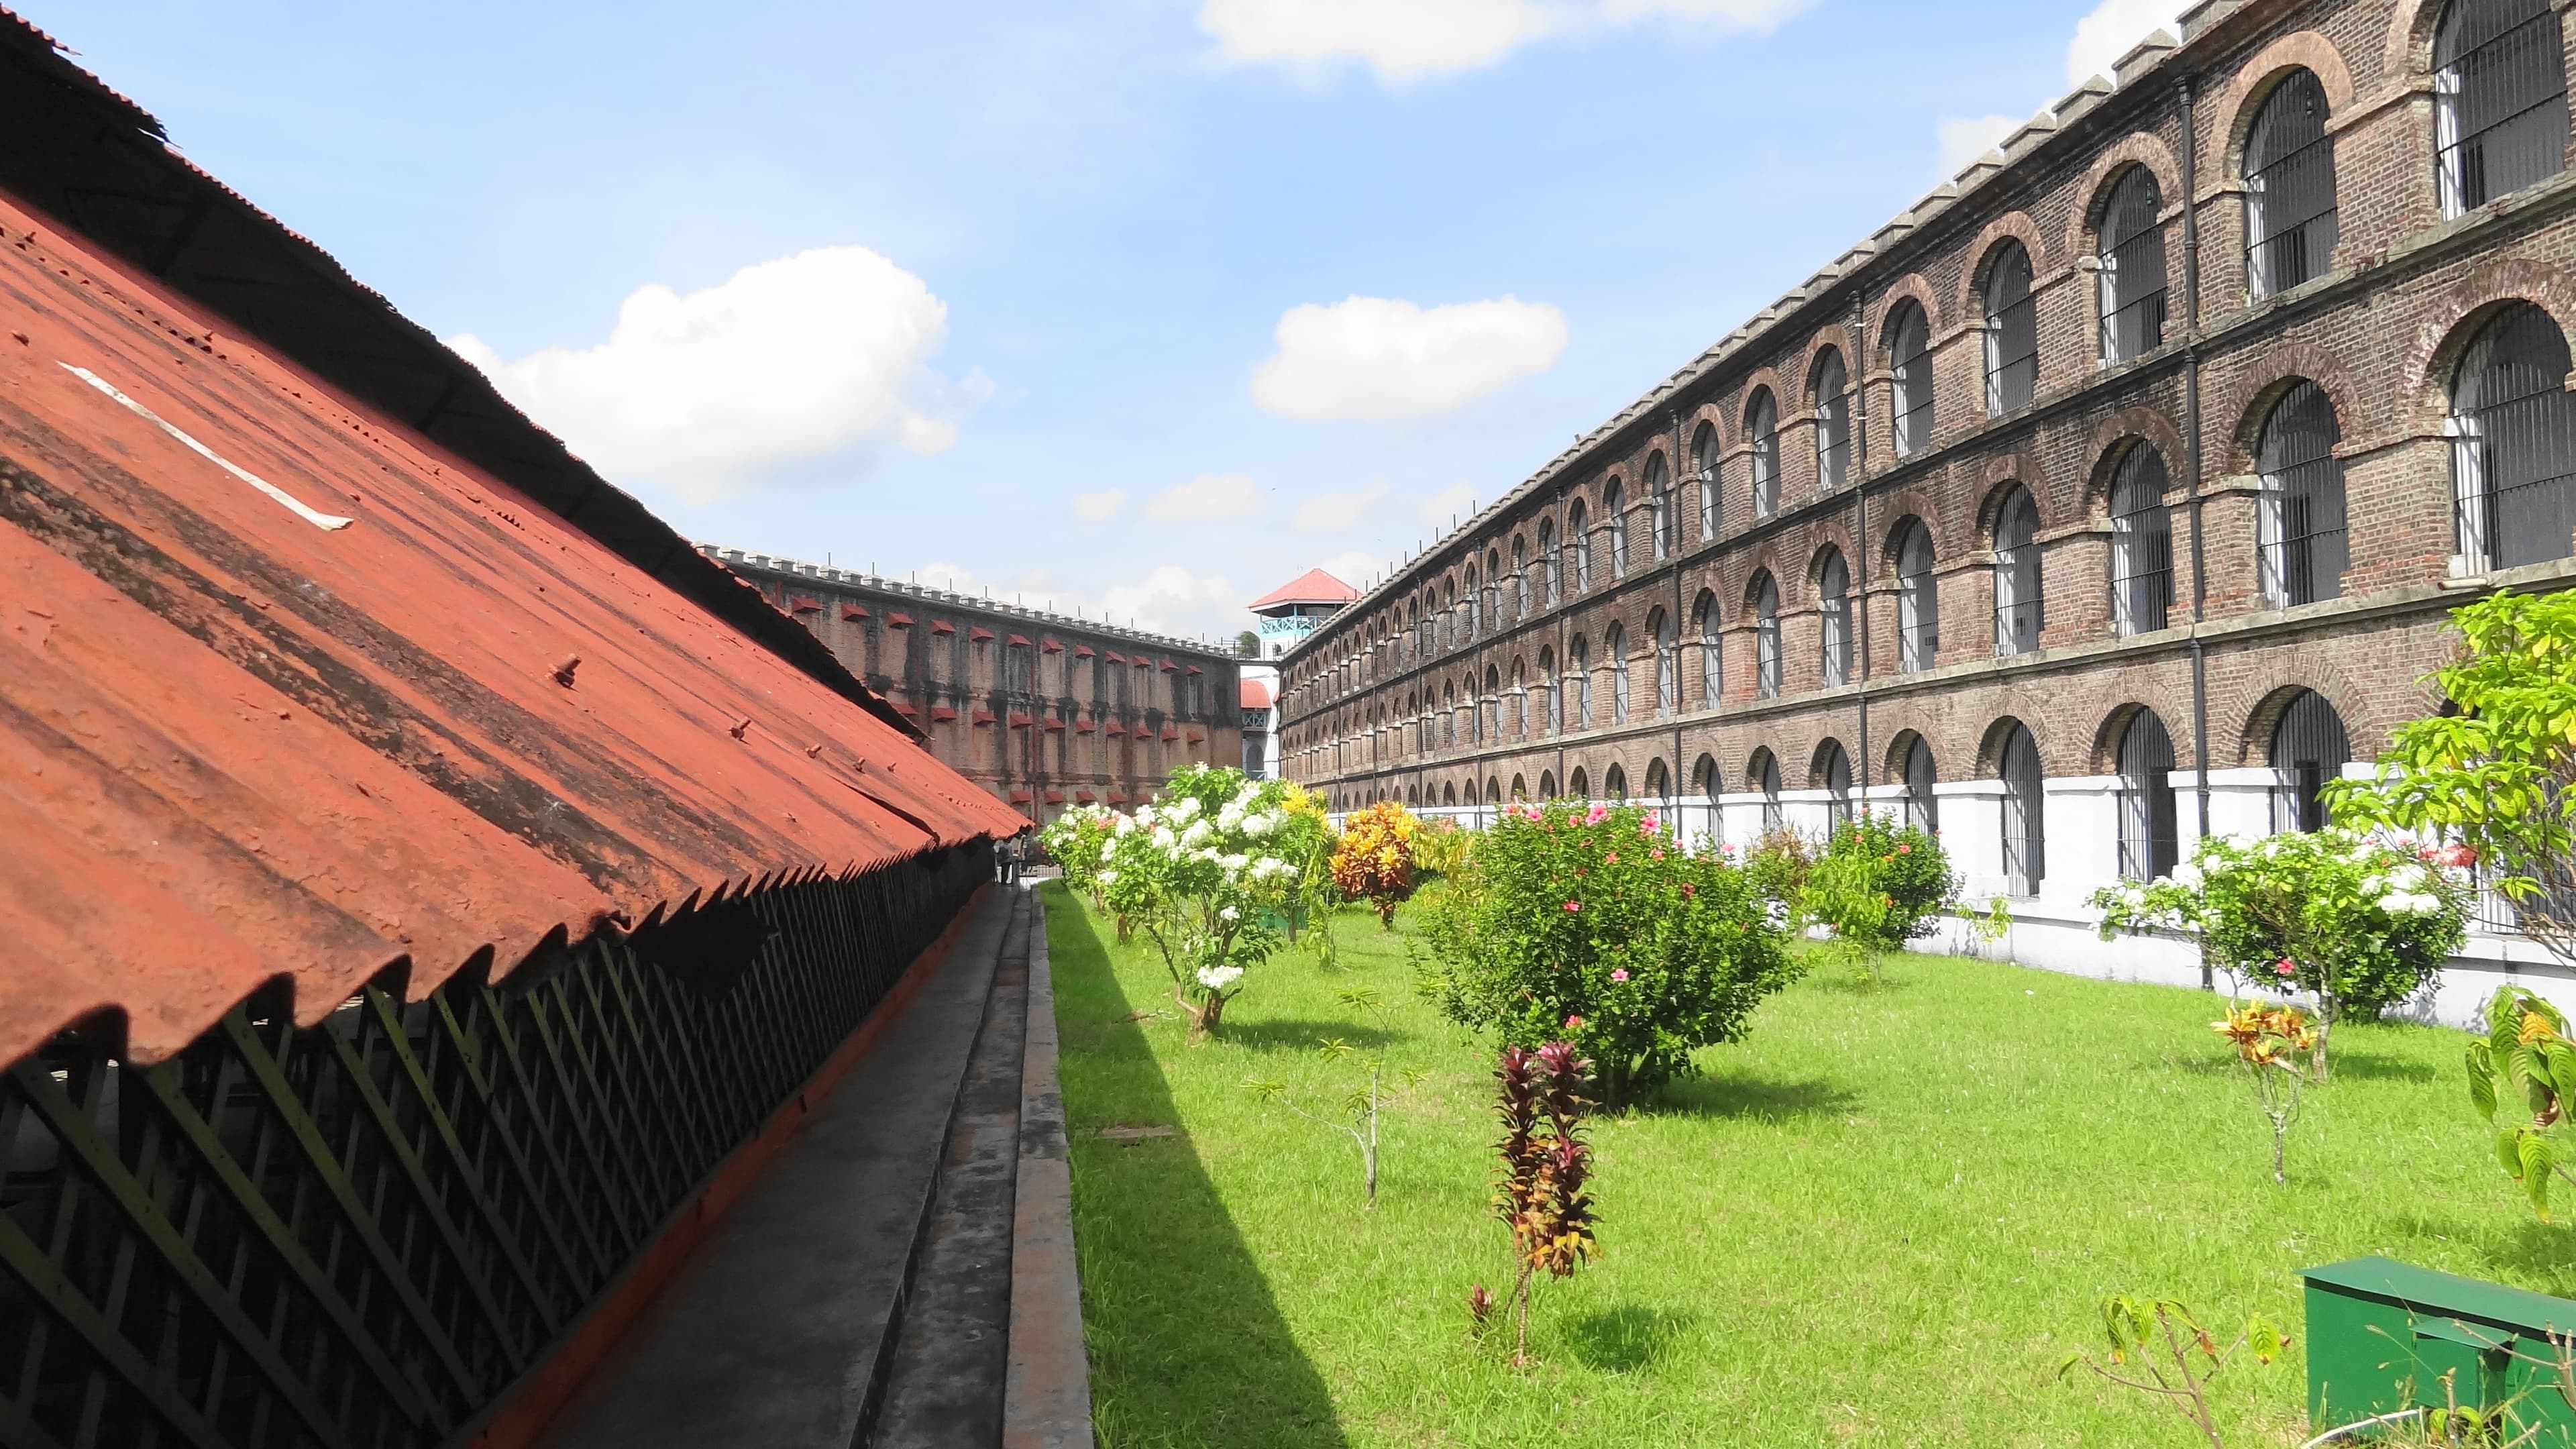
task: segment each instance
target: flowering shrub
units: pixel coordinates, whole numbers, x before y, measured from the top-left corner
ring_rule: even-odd
[[[2417,992],[2464,941],[2468,887],[2440,849],[2413,850],[2339,829],[2249,839],[2210,837],[2199,842],[2193,861],[2146,885],[2104,887],[2091,900],[2104,914],[2102,935],[2168,928],[2198,936],[2211,963],[2252,987],[2312,992],[2320,1007],[2312,1063],[2319,1080],[2326,1075],[2328,1038],[2335,1022],[2351,1017],[2370,1019]]]
[[[1063,813],[1041,830],[1038,837],[1047,857],[1058,865],[1069,888],[1097,896],[1097,873],[1104,865],[1114,834],[1115,812],[1102,805],[1080,805]]]
[[[2574,1182],[2557,1129],[2565,1125],[2567,1107],[2576,1095],[2576,1044],[2568,1041],[2565,1017],[2551,1004],[2522,986],[2500,986],[2488,1005],[2489,1033],[2466,1048],[2466,1065],[2471,1102],[2497,1131],[2494,1150],[2505,1171],[2526,1190],[2541,1221],[2549,1221],[2548,1196],[2553,1176]]]
[[[1852,949],[1872,956],[1902,950],[1906,943],[1928,934],[1959,886],[1940,841],[1930,833],[1881,814],[1865,812],[1836,829],[1797,895],[1800,916],[1823,922]]]
[[[1420,832],[1420,822],[1398,801],[1385,801],[1349,813],[1330,865],[1335,886],[1348,898],[1369,900],[1379,913],[1383,928],[1392,930],[1395,907],[1409,895],[1413,886],[1413,845]]]
[[[1816,863],[1817,851],[1805,835],[1783,825],[1766,831],[1748,850],[1743,864],[1752,889],[1764,900],[1778,906],[1784,917],[1794,912],[1809,875]]]
[[[1096,878],[1109,909],[1137,923],[1161,954],[1194,1037],[1214,1032],[1248,968],[1264,959],[1279,945],[1279,932],[1263,919],[1284,910],[1294,889],[1299,868],[1269,851],[1286,824],[1283,782],[1249,782],[1238,769],[1191,766],[1176,773],[1152,804],[1114,820],[1111,844]]]
[[[1512,805],[1482,839],[1434,910],[1431,958],[1423,964],[1422,988],[1454,1021],[1499,1033],[1505,1044],[1532,1048],[1561,1037],[1599,1064],[1599,1079],[1614,1104],[1688,1070],[1695,1048],[1737,1037],[1753,1005],[1796,975],[1777,929],[1741,872],[1715,855],[1684,850],[1649,809],[1559,800],[1544,806]]]
[[[2211,1025],[2235,1047],[2240,1063],[2249,1070],[2255,1098],[2272,1126],[2275,1183],[2286,1183],[2284,1153],[2286,1132],[2297,1116],[2304,1079],[2298,1066],[2289,1059],[2292,1052],[2307,1051],[2317,1044],[2318,1034],[2314,1026],[2296,1006],[2274,1006],[2258,997],[2246,1005],[2231,1005],[2226,1018]]]
[[[1475,832],[1462,829],[1450,818],[1422,822],[1412,842],[1412,865],[1417,876],[1454,874],[1463,864],[1477,837]]]

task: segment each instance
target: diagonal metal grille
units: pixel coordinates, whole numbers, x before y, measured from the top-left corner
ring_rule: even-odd
[[[0,1445],[89,1446],[431,1446],[461,1439],[654,1237],[728,1153],[752,1136],[868,1014],[991,871],[989,846],[979,842],[845,877],[796,877],[719,899],[616,940],[604,934],[491,985],[480,965],[407,1004],[391,976],[358,992],[314,1028],[296,1029],[282,987],[254,995],[174,1058],[148,1067],[121,1060],[103,1034],[66,1031],[0,1079]]]

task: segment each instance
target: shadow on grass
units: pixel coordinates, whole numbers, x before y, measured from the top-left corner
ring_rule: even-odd
[[[1074,1212],[1095,1423],[1102,1448],[1347,1449],[1328,1390],[1287,1329],[1273,1295],[1186,1134],[1131,1150],[1085,1129],[1112,1122],[1176,1122],[1180,1120],[1142,1022],[1127,1019],[1132,1009],[1089,916],[1052,885],[1045,898],[1051,925],[1051,966],[1064,1047],[1059,1074],[1071,1124]]]
[[[1565,1321],[1554,1330],[1573,1357],[1587,1367],[1600,1372],[1627,1373],[1651,1368],[1668,1356],[1677,1341],[1696,1321],[1696,1315],[1668,1309],[1652,1309],[1629,1306],[1595,1311]]]
[[[1822,1079],[1785,1082],[1726,1077],[1683,1078],[1667,1084],[1659,1093],[1633,1105],[1639,1115],[1696,1115],[1757,1120],[1774,1123],[1790,1119],[1845,1114],[1857,1104],[1858,1096],[1848,1089]]]
[[[2462,1243],[2475,1248],[2493,1271],[2513,1274],[2518,1285],[2562,1297],[2576,1295],[2576,1229],[2562,1223],[2543,1223],[2531,1218],[2507,1228],[2483,1228],[2408,1213],[2390,1220],[2393,1229],[2411,1238]],[[2498,1172],[2497,1187],[2518,1194],[2521,1190]]]
[[[1410,1035],[1346,1019],[1269,1018],[1245,1021],[1226,1021],[1218,1032],[1224,1042],[1256,1051],[1306,1051],[1315,1049],[1328,1039],[1337,1038],[1356,1048],[1373,1052],[1414,1038]]]
[[[2364,1050],[2338,1043],[2330,1048],[2330,1071],[2333,1076],[2372,1080],[2392,1080],[2422,1083],[2434,1082],[2441,1075],[2433,1064]]]

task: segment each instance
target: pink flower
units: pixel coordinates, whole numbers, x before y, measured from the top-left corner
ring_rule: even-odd
[[[1695,884],[1685,882],[1680,888],[1681,892],[1686,896],[1695,896]]]
[[[2273,968],[2277,975],[2286,978],[2295,975],[2296,968],[2294,962],[2290,959],[2285,957],[2275,962]]]
[[[1566,912],[1573,913],[1580,911],[1581,905],[1579,901],[1569,900],[1564,903],[1563,908]]]
[[[1624,968],[1616,968],[1610,975],[1610,979],[1614,982],[1626,982],[1629,978],[1629,972]]]
[[[1659,861],[1665,858],[1665,852],[1660,849],[1656,849],[1650,852],[1651,858]]]
[[[1586,825],[1596,825],[1606,818],[1609,810],[1606,805],[1596,803],[1591,806],[1585,820]]]
[[[1565,1029],[1572,1030],[1582,1028],[1585,1019],[1579,1015],[1570,1015],[1565,1018],[1564,1025]]]
[[[1659,816],[1653,812],[1649,812],[1643,816],[1641,823],[1641,834],[1649,834],[1658,830],[1660,826]]]
[[[1616,864],[1618,860],[1618,855],[1616,851],[1607,852],[1605,859],[1605,864]]]
[[[2474,866],[2478,860],[2478,854],[2475,848],[2466,844],[2453,844],[2435,851],[2434,860],[2445,867],[2462,868]]]
[[[1911,848],[1910,843],[1901,843],[1897,848],[1896,853],[1900,855],[1910,854]]]

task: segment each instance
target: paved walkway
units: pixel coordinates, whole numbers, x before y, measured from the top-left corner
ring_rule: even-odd
[[[1034,891],[989,890],[935,974],[720,1222],[539,1440],[546,1449],[673,1449],[741,1445],[766,1449],[1087,1448],[1092,1443],[1072,1254],[1043,914]]]

